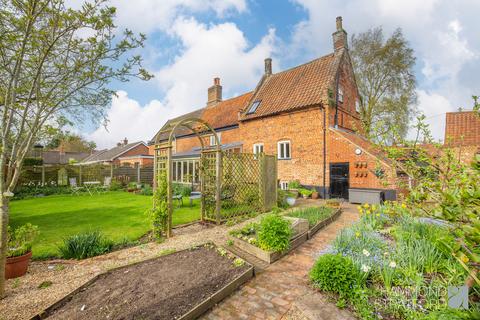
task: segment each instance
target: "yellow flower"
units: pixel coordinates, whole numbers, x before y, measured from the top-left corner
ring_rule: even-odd
[[[366,213],[367,215],[371,213],[371,210],[366,210]]]
[[[465,255],[462,255],[461,260],[462,262],[467,263],[469,262],[469,258]]]
[[[376,216],[379,217],[380,215],[381,214],[377,213]]]
[[[356,238],[359,238],[361,234],[361,233],[357,231],[355,234]]]
[[[369,204],[367,203],[365,203],[364,206],[365,208],[369,208]]]
[[[405,203],[402,203],[401,207],[404,209],[407,207]]]
[[[376,210],[376,206],[374,205],[373,204],[371,208],[373,212],[374,211]]]

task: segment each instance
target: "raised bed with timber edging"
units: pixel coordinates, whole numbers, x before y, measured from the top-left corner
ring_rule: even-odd
[[[270,264],[278,260],[303,243],[308,239],[308,221],[304,219],[289,217],[284,217],[294,221],[293,228],[295,232],[294,236],[290,240],[290,245],[289,249],[283,252],[270,252],[262,249],[243,240],[229,234],[229,239],[233,241],[234,246]]]
[[[196,319],[206,312],[225,298],[230,295],[242,285],[250,280],[254,275],[254,267],[245,261],[246,270],[244,271],[212,294],[198,303],[180,316],[174,319],[189,320]],[[55,315],[55,312],[65,306],[68,302],[72,300],[75,295],[87,289],[99,279],[116,271],[127,269],[144,263],[190,250],[191,249],[186,249],[165,255],[161,257],[157,257],[137,262],[109,270],[94,277],[79,287],[38,314],[32,317],[30,320],[37,320],[49,318],[50,316]],[[232,252],[228,251],[229,255],[236,257]]]
[[[342,208],[338,208],[331,216],[323,220],[316,223],[313,227],[309,228],[308,233],[307,231],[308,237],[308,239],[310,239],[319,231],[328,225],[333,222],[340,216],[342,212]]]

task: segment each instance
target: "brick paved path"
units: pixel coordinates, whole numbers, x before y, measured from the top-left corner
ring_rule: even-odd
[[[338,231],[358,219],[358,212],[353,205],[348,204],[344,206],[342,215],[334,222],[319,232],[311,239],[285,257],[270,266],[263,272],[222,302],[202,318],[210,320],[225,319],[300,319],[295,317],[289,317],[291,307],[295,301],[307,295],[316,293],[308,285],[308,272],[314,262],[316,254],[327,246],[335,237]],[[333,304],[323,299],[318,299],[322,309],[321,319],[354,319],[346,310],[340,310]]]

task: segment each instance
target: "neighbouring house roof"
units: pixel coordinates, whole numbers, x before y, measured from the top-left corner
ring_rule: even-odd
[[[177,123],[188,118],[198,118],[205,121],[215,129],[219,129],[232,126],[238,125],[238,115],[248,102],[253,92],[249,92],[242,95],[219,102],[215,105],[196,110],[191,112],[169,120],[164,125],[151,140],[150,143],[154,143],[158,134],[159,136],[159,141],[167,140],[169,136],[169,132],[161,132]],[[179,137],[191,134],[192,132],[186,128],[178,128],[176,131],[175,137]]]
[[[264,76],[257,87],[250,102],[246,107],[240,119],[245,120],[277,114],[279,113],[292,111],[306,107],[328,103],[328,88],[333,84],[338,66],[338,60],[343,56],[343,49],[338,52],[329,54],[309,62],[287,70],[269,75]],[[255,112],[249,113],[251,107],[255,102],[259,102]]]
[[[42,152],[42,157],[44,165],[45,164],[65,164],[69,163],[71,159],[75,160],[77,162],[81,161],[91,155],[90,153],[82,152],[62,152],[55,150],[48,150]]]
[[[88,163],[107,162],[112,161],[119,157],[123,154],[139,145],[143,145],[146,146],[143,141],[138,141],[140,142],[135,142],[121,145],[113,148],[104,150],[97,152],[86,158],[81,162],[85,164]]]
[[[473,111],[463,111],[461,112],[450,112],[446,114],[445,143],[458,146],[459,145],[480,145],[480,115]]]

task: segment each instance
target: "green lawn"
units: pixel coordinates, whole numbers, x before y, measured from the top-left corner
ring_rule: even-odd
[[[10,226],[15,227],[27,223],[31,223],[39,227],[40,234],[33,248],[33,257],[40,258],[58,256],[58,246],[66,236],[89,230],[99,230],[116,242],[127,240],[136,240],[148,232],[151,227],[145,212],[153,204],[150,196],[137,195],[125,192],[110,192],[103,194],[91,196],[87,195],[76,196],[72,195],[62,195],[14,201],[11,202]],[[173,215],[173,224],[178,225],[200,219],[200,207],[198,199],[190,209],[187,198],[183,207],[175,208]]]

